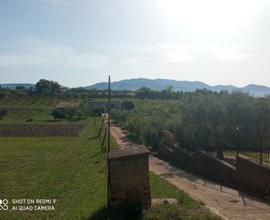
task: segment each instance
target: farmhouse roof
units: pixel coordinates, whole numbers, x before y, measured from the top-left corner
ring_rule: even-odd
[[[56,108],[76,108],[80,107],[80,102],[78,101],[61,101],[63,102],[59,102],[56,106]]]
[[[134,145],[136,146],[131,146],[127,149],[113,149],[109,154],[109,159],[117,159],[125,157],[129,157],[141,155],[149,155],[150,153],[150,152],[145,146],[139,145]]]

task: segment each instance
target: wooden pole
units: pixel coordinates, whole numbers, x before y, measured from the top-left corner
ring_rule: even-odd
[[[108,104],[107,121],[107,129],[108,141],[107,158],[107,170],[108,168],[107,177],[107,208],[111,207],[110,206],[110,170],[109,159],[109,155],[111,147],[110,134],[110,126],[111,114],[111,94],[110,81],[110,77],[109,75],[108,84]]]
[[[109,77],[108,84],[108,154],[110,151],[111,146],[110,135],[110,129],[111,113],[111,94],[110,81],[111,83],[110,79],[110,75]]]

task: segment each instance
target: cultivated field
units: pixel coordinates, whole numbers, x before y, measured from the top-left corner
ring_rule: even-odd
[[[0,124],[0,137],[39,137],[60,136],[78,136],[82,130],[85,126],[85,124],[72,123],[72,124],[68,123],[64,124],[50,124],[46,123],[48,124]]]
[[[60,123],[64,121],[64,122],[68,122],[65,120],[55,120],[50,113],[55,107],[62,99],[58,98],[44,98],[32,97],[34,98],[28,97],[30,98],[13,98],[6,100],[0,100],[0,107],[7,109],[7,115],[0,120],[0,124],[15,123],[13,124],[24,123],[51,123],[56,122]]]

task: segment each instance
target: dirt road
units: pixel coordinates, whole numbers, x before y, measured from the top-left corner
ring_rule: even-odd
[[[214,213],[228,220],[270,220],[270,204],[265,203],[253,197],[252,197],[233,189],[219,185],[203,178],[190,174],[172,166],[165,162],[151,155],[149,163],[149,168],[152,172],[171,183],[191,196],[193,199],[201,202]],[[127,148],[135,144],[127,140],[119,127],[112,126],[111,133],[119,145],[123,148]]]

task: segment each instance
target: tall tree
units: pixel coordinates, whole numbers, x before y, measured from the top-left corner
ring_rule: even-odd
[[[40,81],[36,83],[35,87],[36,89],[36,93],[37,95],[50,96],[56,96],[61,94],[61,86],[56,82],[43,79],[40,80]]]

